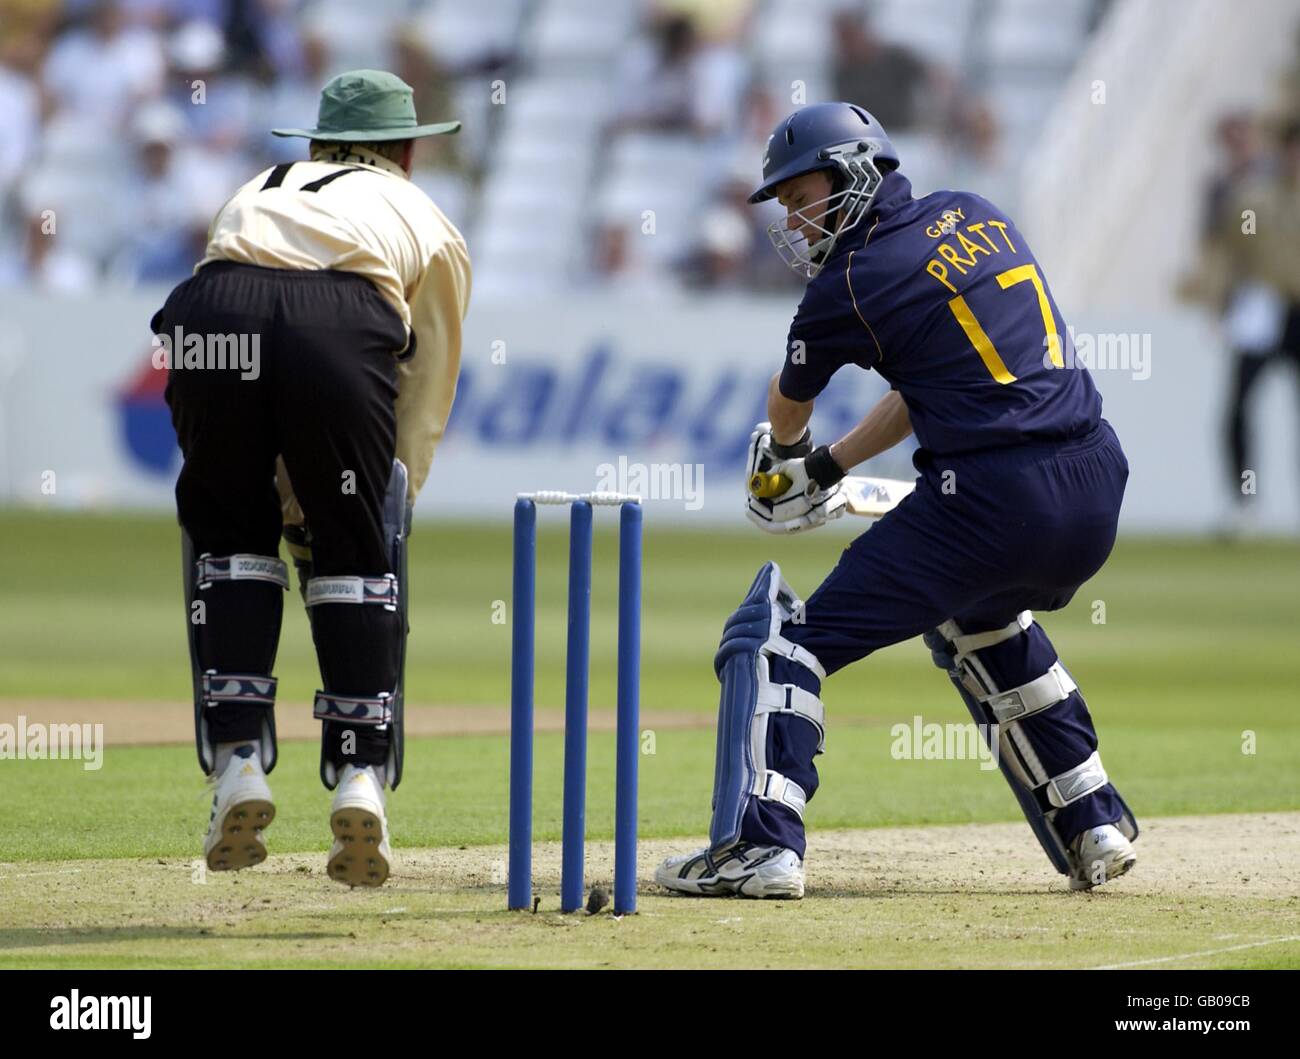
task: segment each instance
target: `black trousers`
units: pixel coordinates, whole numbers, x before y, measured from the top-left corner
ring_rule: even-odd
[[[396,353],[407,343],[401,317],[366,278],[344,272],[279,270],[215,262],[178,286],[152,320],[153,333],[175,339],[178,327],[186,345],[175,351],[165,395],[185,460],[175,489],[179,518],[197,553],[278,555],[283,518],[274,481],[276,456],[282,456],[312,536],[313,572],[316,576],[383,576],[390,568],[381,512],[395,452]],[[376,606],[325,605],[314,608],[313,632],[325,690],[346,694],[371,695],[394,689],[398,674],[401,629],[399,616]],[[217,582],[204,592],[206,619],[197,640],[200,666],[224,672],[270,673],[275,659],[283,602],[281,589],[253,582]],[[261,724],[256,708],[221,707],[212,729],[219,742],[255,738]],[[245,358],[240,367],[192,364],[196,334],[206,350],[244,345]],[[358,757],[383,759],[379,745]]]
[[[1241,474],[1247,470],[1258,470],[1252,458],[1250,411],[1250,397],[1265,369],[1275,360],[1288,361],[1297,371],[1297,382],[1300,382],[1300,305],[1292,305],[1289,309],[1279,347],[1271,352],[1235,352],[1231,387],[1226,416],[1226,432],[1230,463],[1231,486],[1238,502],[1243,502]]]

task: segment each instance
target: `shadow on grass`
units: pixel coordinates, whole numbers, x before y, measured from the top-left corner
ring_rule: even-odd
[[[0,930],[0,951],[16,949],[103,943],[123,943],[150,940],[209,941],[227,940],[240,941],[264,940],[268,941],[335,940],[346,937],[346,933],[317,931],[288,933],[221,933],[209,928],[185,927],[106,927],[102,928],[24,928]]]

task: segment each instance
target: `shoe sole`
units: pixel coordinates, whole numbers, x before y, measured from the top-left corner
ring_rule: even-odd
[[[350,886],[380,887],[389,876],[390,863],[380,847],[384,837],[384,824],[382,818],[369,809],[357,807],[335,809],[331,816],[331,829],[335,838],[342,844],[342,848],[327,860],[327,873],[330,878]]]
[[[1131,855],[1108,869],[1102,881],[1094,884],[1091,880],[1070,878],[1070,890],[1078,892],[1084,892],[1119,878],[1129,872],[1135,865],[1137,859],[1135,855]]]
[[[234,803],[226,809],[220,821],[221,837],[206,854],[207,868],[212,871],[236,871],[262,863],[267,855],[262,832],[274,821],[275,807],[269,799],[254,798]]]
[[[746,879],[737,891],[738,896],[751,899],[786,900],[798,900],[804,897],[804,887],[803,882],[774,884],[770,883],[764,883],[765,889],[762,893],[752,894],[745,892],[744,887],[751,880]]]

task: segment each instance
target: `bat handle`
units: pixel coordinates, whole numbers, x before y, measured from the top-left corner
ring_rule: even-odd
[[[751,478],[749,484],[750,493],[757,498],[770,499],[780,496],[786,492],[792,485],[792,479],[788,476],[779,472],[756,472]]]

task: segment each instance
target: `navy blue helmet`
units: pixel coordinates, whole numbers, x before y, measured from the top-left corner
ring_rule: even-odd
[[[792,231],[785,220],[769,225],[768,234],[780,255],[792,269],[810,278],[817,274],[840,235],[854,227],[866,213],[882,181],[881,162],[894,169],[899,165],[898,155],[880,123],[864,109],[851,103],[831,102],[805,106],[782,121],[769,138],[763,160],[763,182],[748,199],[754,204],[774,197],[776,187],[791,178],[819,170],[831,171],[831,195],[803,206],[792,215],[801,225]]]

